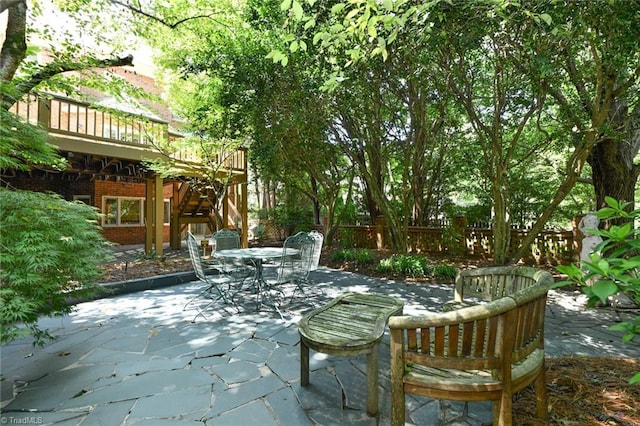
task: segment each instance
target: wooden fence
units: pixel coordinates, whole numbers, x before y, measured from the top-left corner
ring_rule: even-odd
[[[492,258],[492,250],[493,230],[484,228],[465,228],[455,232],[455,228],[409,227],[408,234],[408,250],[412,253],[434,253],[460,255],[482,258]],[[564,231],[546,230],[538,234],[531,246],[530,254],[521,260],[527,264],[548,264],[553,265],[570,263],[578,260],[580,251],[580,241],[579,231]],[[373,249],[390,247],[386,244],[388,240],[386,227],[367,225],[362,226],[352,225],[339,226],[334,240],[335,246]],[[513,230],[511,237],[512,251],[516,248],[527,234],[527,230]]]

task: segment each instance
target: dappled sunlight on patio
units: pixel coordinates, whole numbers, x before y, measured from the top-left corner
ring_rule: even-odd
[[[393,296],[404,301],[404,313],[411,315],[440,311],[443,303],[453,297],[453,286],[445,284],[413,283],[375,278],[321,267],[311,274],[311,284],[294,293],[294,286],[282,286],[272,297],[279,297],[279,312],[267,303],[256,311],[256,296],[250,291],[239,292],[236,306],[218,300],[206,309],[205,316],[192,321],[197,312],[192,306],[183,309],[188,300],[202,290],[201,283],[195,282],[116,296],[78,304],[72,314],[63,318],[43,318],[40,323],[59,338],[40,349],[31,347],[30,342],[16,341],[2,348],[4,386],[25,382],[14,399],[2,403],[13,413],[33,409],[48,422],[84,418],[87,424],[97,424],[99,413],[108,413],[109,419],[123,406],[119,419],[124,422],[149,421],[172,421],[183,417],[215,424],[229,424],[240,413],[253,413],[262,423],[291,424],[311,424],[316,421],[344,424],[374,420],[366,416],[365,358],[333,356],[310,351],[311,385],[301,388],[298,323],[302,316],[341,294],[349,292],[368,292]],[[608,310],[585,311],[572,292],[551,291],[547,308],[546,351],[549,356],[581,354],[589,355],[640,356],[638,343],[623,345],[619,334],[607,329],[618,314]],[[385,333],[379,351],[380,424],[388,424],[389,409],[389,336]],[[438,407],[426,401],[407,398],[408,408],[417,419],[432,415]]]

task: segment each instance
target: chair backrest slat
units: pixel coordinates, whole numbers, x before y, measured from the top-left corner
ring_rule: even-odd
[[[317,269],[319,265],[320,255],[321,257],[322,248],[324,237],[320,232],[314,230],[309,232],[309,236],[314,239],[313,253],[312,260],[310,266],[310,270],[312,271]]]
[[[501,267],[492,267],[464,270],[460,271],[457,276],[455,282],[455,301],[460,302],[466,299],[476,298],[482,301],[492,301],[521,291],[540,284],[546,284],[548,280],[547,274],[543,274],[543,271],[531,267],[515,266],[503,266]]]
[[[206,278],[202,264],[202,261],[200,253],[200,247],[196,238],[191,232],[187,232],[187,245],[192,265],[197,278],[200,280],[206,281]]]
[[[224,228],[213,233],[211,238],[215,241],[215,250],[235,249],[240,248],[240,237],[238,233],[232,230]]]

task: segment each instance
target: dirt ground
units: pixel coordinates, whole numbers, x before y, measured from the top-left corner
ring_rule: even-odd
[[[636,372],[640,371],[640,361],[631,359],[579,357],[547,358],[547,374],[548,402],[550,415],[548,422],[541,422],[535,419],[535,397],[533,391],[528,388],[518,394],[514,403],[514,425],[545,425],[578,426],[587,425],[610,426],[640,426],[640,384],[632,386],[628,384],[628,379]],[[188,255],[185,251],[172,254],[163,259],[139,259],[123,261],[117,261],[104,265],[104,274],[102,282],[118,281],[192,270]],[[404,279],[408,281],[429,282],[430,279],[384,275],[374,269],[380,259],[390,256],[389,252],[380,251],[375,253],[375,261],[370,265],[359,265],[352,263],[335,264],[328,261],[328,254],[323,254],[320,264],[327,266],[377,277],[385,276],[395,279]],[[435,261],[443,262],[462,268],[490,264],[486,260],[476,259],[431,258]],[[557,273],[553,267],[546,267],[551,273]]]

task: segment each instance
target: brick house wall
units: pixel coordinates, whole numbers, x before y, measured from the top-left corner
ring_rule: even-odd
[[[103,196],[145,198],[145,183],[135,183],[108,181],[100,181],[48,179],[37,178],[24,174],[10,179],[11,187],[18,189],[40,192],[50,191],[57,193],[70,202],[75,197],[89,197],[88,202],[102,211]],[[103,226],[103,234],[108,241],[121,245],[144,244],[145,226]],[[170,200],[173,194],[171,185],[165,185],[163,189],[163,199]],[[168,242],[170,238],[170,228],[168,224],[163,226],[163,242]]]
[[[95,184],[95,200],[94,204],[101,212],[103,207],[103,197],[108,196],[145,198],[145,184],[141,183],[131,183],[107,181],[97,181]],[[145,226],[104,226],[103,231],[105,238],[110,241],[121,245],[140,244],[144,244],[145,234]],[[163,189],[163,198],[170,200],[172,195],[172,189],[170,185],[165,185]],[[163,230],[163,242],[168,242],[170,237],[170,229],[169,225],[164,225]]]

